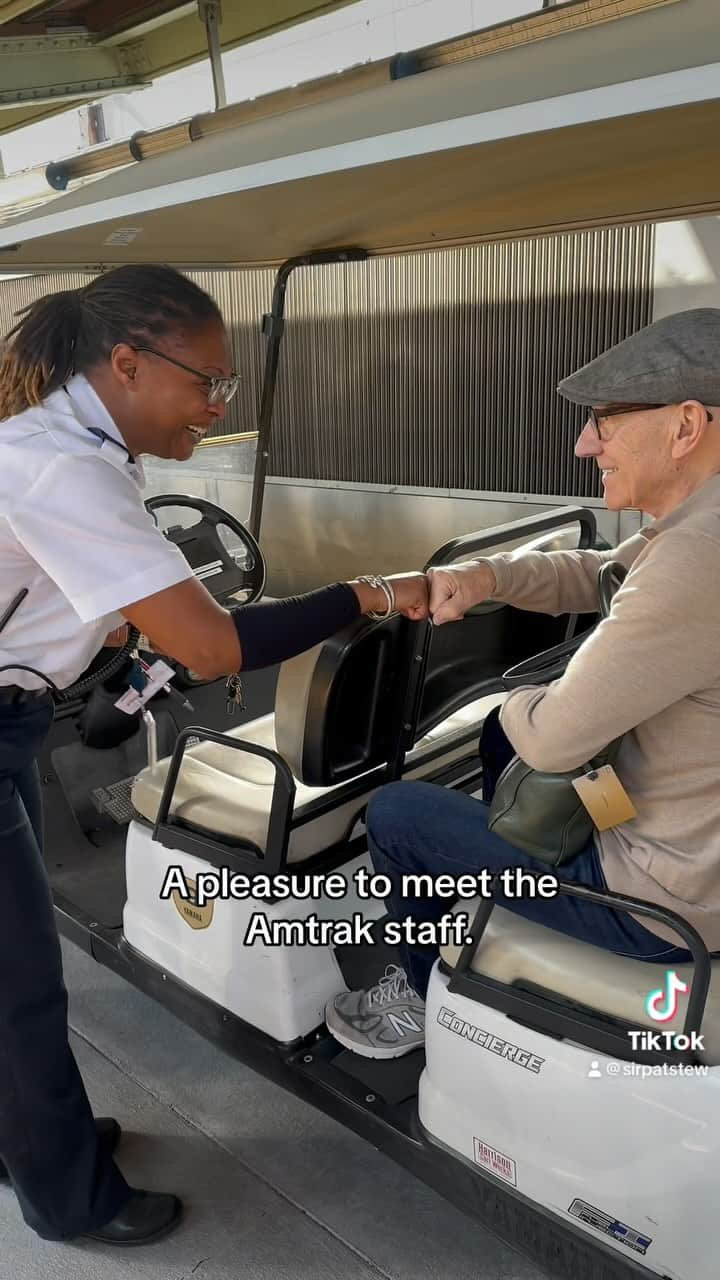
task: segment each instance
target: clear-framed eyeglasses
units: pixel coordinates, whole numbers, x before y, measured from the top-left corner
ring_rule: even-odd
[[[235,395],[242,380],[242,375],[234,373],[227,377],[214,377],[185,364],[166,354],[148,346],[134,346],[135,350],[149,353],[189,373],[202,380],[207,386],[207,399],[209,404],[228,403]]]

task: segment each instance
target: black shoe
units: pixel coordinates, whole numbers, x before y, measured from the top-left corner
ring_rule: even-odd
[[[95,1122],[97,1134],[100,1143],[112,1154],[118,1145],[122,1131],[118,1122],[114,1118],[97,1118]],[[0,1159],[0,1180],[7,1180],[9,1176],[7,1169]]]
[[[182,1203],[175,1195],[132,1189],[130,1198],[124,1207],[113,1219],[100,1229],[92,1232],[84,1233],[84,1238],[108,1244],[122,1246],[141,1245],[153,1242],[167,1235],[179,1224],[182,1213]]]

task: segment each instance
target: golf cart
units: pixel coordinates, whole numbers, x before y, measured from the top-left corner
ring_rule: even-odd
[[[226,1051],[354,1129],[557,1276],[658,1276],[710,1280],[705,1243],[712,1219],[713,1102],[720,1056],[720,1012],[717,993],[707,1002],[711,960],[692,928],[651,905],[566,883],[561,891],[675,923],[696,961],[676,972],[691,988],[682,1012],[689,1046],[701,1031],[704,1051],[633,1049],[628,1031],[654,1027],[645,1002],[660,978],[653,964],[620,958],[528,922],[484,898],[457,903],[472,919],[470,932],[442,950],[428,992],[426,1048],[390,1062],[359,1057],[341,1048],[322,1025],[326,1001],[340,990],[374,983],[397,957],[381,938],[383,903],[359,893],[358,871],[371,871],[363,823],[368,798],[388,780],[419,778],[479,796],[483,784],[477,745],[485,718],[502,700],[515,671],[532,667],[538,679],[552,678],[599,619],[552,618],[489,602],[452,627],[364,619],[309,652],[246,681],[253,712],[267,706],[275,682],[274,709],[229,727],[223,682],[199,684],[183,669],[172,680],[194,703],[194,713],[162,693],[118,743],[117,672],[80,698],[60,704],[42,767],[48,821],[47,861],[61,930],[97,959],[156,999]],[[597,544],[594,515],[589,509],[571,507],[454,539],[431,556],[433,566],[520,544],[544,551]],[[220,520],[226,520],[242,550],[213,549],[224,568],[206,583],[218,600],[259,597],[265,575],[261,551],[237,521],[199,501],[200,522],[168,533],[204,569]],[[310,922],[362,921],[370,930],[359,945],[300,941],[281,926],[303,929]],[[151,506],[194,506],[192,500],[171,495]],[[663,1194],[669,1166],[676,1177],[676,1196]],[[698,1061],[708,1068],[705,1077],[679,1072]]]
[[[523,920],[485,898],[459,904],[472,918],[468,935],[442,949],[428,991],[426,1049],[387,1063],[351,1055],[326,1033],[322,1011],[332,994],[376,981],[395,955],[381,942],[383,903],[359,896],[355,873],[369,866],[363,820],[369,796],[387,781],[415,777],[478,796],[483,785],[477,746],[484,722],[524,663],[539,678],[550,679],[599,618],[549,617],[489,603],[452,628],[366,619],[275,671],[253,673],[244,681],[248,712],[228,721],[224,682],[204,684],[180,669],[171,683],[193,706],[161,692],[129,732],[114,704],[126,685],[125,655],[102,655],[76,699],[63,699],[42,766],[48,832],[46,856],[61,930],[92,956],[156,999],[223,1049],[361,1134],[556,1277],[711,1279],[712,1255],[720,1037],[717,967],[690,926],[653,906],[566,884],[561,891],[671,924],[686,941],[694,962],[676,974],[688,987],[675,1016],[689,1047],[634,1047],[630,1032],[657,1029],[646,1003],[664,976],[653,964],[623,959]],[[565,32],[567,56],[541,62],[534,43],[482,58],[482,75],[459,60],[430,75],[355,97],[352,110],[311,105],[314,146],[299,145],[303,112],[280,117],[281,139],[267,120],[228,139],[225,159],[218,135],[121,171],[0,232],[7,263],[31,269],[169,257],[179,265],[281,261],[272,312],[265,326],[269,343],[249,530],[221,510],[197,504],[200,525],[163,524],[201,574],[218,601],[259,598],[266,573],[257,547],[286,284],[296,265],[543,230],[674,215],[680,187],[688,211],[720,208],[715,150],[720,109],[713,66],[701,67],[680,42],[711,38],[685,15],[713,17],[704,0],[646,6],[662,40],[627,21],[628,42],[612,41],[606,24]],[[434,565],[522,545],[548,550],[598,545],[593,510],[574,505],[457,536],[428,556]],[[309,921],[373,923],[373,943],[275,941],[275,926]],[[197,887],[210,874],[271,880],[254,894],[206,898]],[[645,62],[625,104],[616,82],[585,83],[584,67],[601,77],[641,50]],[[597,1],[543,19],[571,24],[579,10],[629,10],[629,4]],[[190,502],[186,495],[164,495],[155,515]],[[245,943],[252,919],[260,916],[272,932]],[[396,91],[405,115],[402,128],[388,126]],[[329,893],[332,875],[348,881],[344,897]],[[542,653],[564,647],[540,673]],[[285,194],[294,218],[277,216]],[[509,100],[517,82],[528,100]],[[308,896],[299,875],[316,878]],[[235,541],[221,540],[224,519]]]

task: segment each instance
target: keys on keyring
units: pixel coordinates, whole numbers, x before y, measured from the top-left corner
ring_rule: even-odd
[[[243,690],[240,677],[237,673],[232,675],[228,678],[226,687],[227,691],[226,714],[232,716],[236,710],[245,711],[246,709]]]

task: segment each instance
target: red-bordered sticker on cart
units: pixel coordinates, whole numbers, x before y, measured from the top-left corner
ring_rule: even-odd
[[[475,1162],[512,1185],[517,1186],[516,1162],[508,1156],[491,1147],[479,1138],[473,1137]]]

